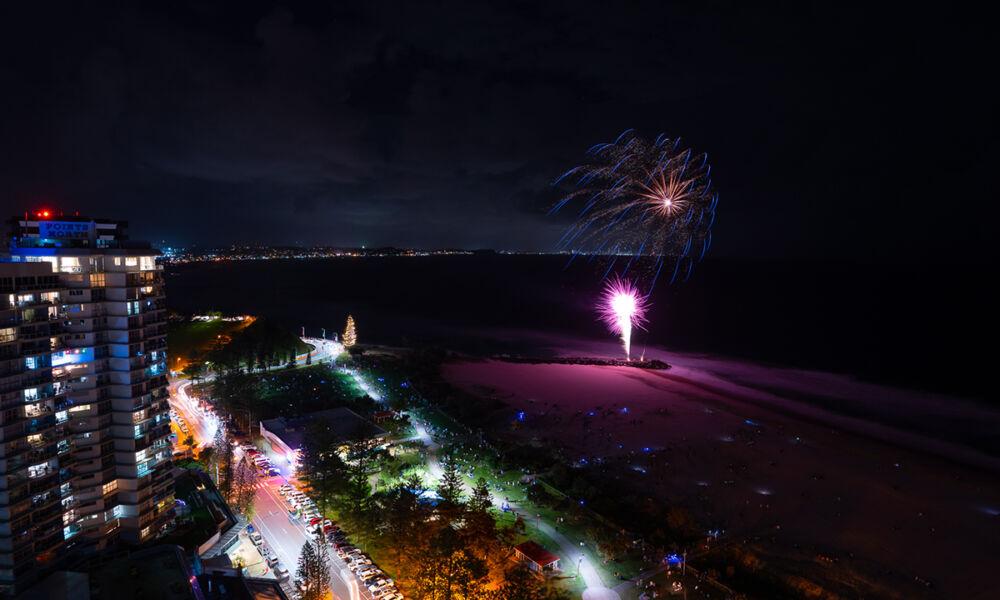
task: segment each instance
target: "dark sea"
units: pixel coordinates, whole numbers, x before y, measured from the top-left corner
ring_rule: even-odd
[[[657,285],[646,331],[633,335],[634,353],[646,345],[854,375],[865,380],[991,400],[997,326],[994,273],[985,267],[949,268],[729,263],[704,261],[686,282]],[[610,337],[593,310],[604,269],[582,260],[566,267],[566,257],[489,254],[447,256],[254,261],[183,264],[167,266],[168,307],[183,314],[217,310],[227,313],[267,315],[297,331],[304,325],[310,336],[342,330],[348,313],[355,317],[360,342],[391,345],[434,344],[469,353],[545,355],[537,341],[507,333],[533,332],[605,339]]]

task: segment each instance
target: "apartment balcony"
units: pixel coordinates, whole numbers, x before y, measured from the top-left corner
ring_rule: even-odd
[[[17,439],[5,444],[0,445],[0,460],[6,460],[9,466],[13,460],[20,460],[26,452],[33,448],[23,439]]]
[[[25,372],[21,379],[21,387],[26,388],[34,387],[51,383],[53,380],[52,371],[48,368],[41,369]],[[48,395],[55,394],[53,392]],[[41,396],[45,398],[49,396]]]
[[[23,417],[27,419],[41,419],[50,416],[54,416],[54,402],[49,400],[25,405]]]
[[[140,299],[146,300],[151,299],[158,299],[165,298],[165,293],[161,285],[153,285],[151,286],[142,286],[145,287],[153,287],[153,289],[149,291],[145,291],[140,288]]]
[[[43,506],[33,506],[32,513],[32,523],[36,525],[48,523],[55,518],[59,518],[61,525],[61,516],[63,511],[61,503],[57,493],[50,494],[51,498],[45,502]]]
[[[57,424],[56,423],[54,415],[50,416],[32,419],[25,423],[24,432],[31,434],[44,434],[54,431]]]
[[[63,544],[64,541],[62,531],[63,525],[60,518],[36,532],[35,550],[41,553],[48,552],[54,550]]]
[[[19,338],[23,341],[28,341],[37,342],[38,340],[50,338],[61,334],[63,330],[61,323],[49,323],[47,326],[43,325],[32,327],[21,327],[19,334]]]
[[[29,492],[21,490],[28,490],[28,480],[27,475],[23,473],[9,473],[5,476],[0,476],[0,488],[8,493],[8,496],[12,497],[18,494],[26,494]]]
[[[44,461],[56,456],[57,454],[55,444],[44,448],[31,450],[25,456],[25,460],[30,464],[35,464],[39,462]]]
[[[58,480],[60,484],[68,482],[72,482],[76,480],[79,474],[75,468],[62,469],[58,474]]]
[[[61,497],[57,490],[56,492],[51,492],[40,497],[34,498],[31,501],[33,512],[37,512],[49,507],[54,503],[61,503]]]
[[[59,304],[59,298],[51,299],[43,298],[40,296],[32,300],[20,300],[15,303],[16,306],[20,308],[42,306],[49,306]],[[37,288],[31,291],[58,292],[61,290],[49,288]],[[29,291],[28,289],[23,288],[18,291]]]
[[[5,506],[0,506],[0,521],[12,521],[32,511],[32,501],[26,498],[18,502]]]
[[[143,322],[145,326],[154,325],[166,324],[166,311],[164,306],[155,306],[149,308],[147,311],[142,313],[143,317]]]
[[[118,375],[118,376],[127,375],[128,380],[116,384],[119,385],[131,385],[143,382],[147,377],[145,373],[145,369],[142,365],[137,368],[131,369],[112,370],[112,373]]]
[[[78,459],[71,453],[66,453],[59,456],[58,465],[59,470],[63,470],[76,463]]]
[[[150,337],[155,337],[155,335],[147,336],[144,346],[144,350],[148,352],[168,347],[165,339],[155,339],[151,340]]]
[[[155,474],[152,480],[152,486],[154,489],[161,488],[166,484],[172,484],[173,480],[170,468],[167,468]],[[160,493],[172,493],[172,490],[165,490]]]
[[[43,492],[58,486],[60,482],[59,472],[53,470],[51,473],[43,477],[35,478],[29,478],[28,489],[30,494],[35,495]]]

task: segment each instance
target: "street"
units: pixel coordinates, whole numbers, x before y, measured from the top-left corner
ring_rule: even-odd
[[[185,419],[188,434],[183,433],[175,422],[175,431],[178,435],[178,446],[182,445],[185,438],[189,434],[194,437],[196,444],[195,448],[201,448],[211,444],[218,426],[216,418],[213,414],[206,414],[199,410],[195,401],[187,394],[192,381],[185,379],[173,379],[170,384],[170,405],[177,413]]]
[[[255,514],[252,525],[261,533],[265,542],[279,558],[280,564],[289,570],[293,580],[301,551],[309,536],[303,523],[290,517],[285,504],[277,489],[281,485],[287,480],[279,475],[261,481],[255,500]],[[331,588],[335,596],[342,600],[359,600],[358,591],[362,600],[368,600],[370,596],[344,562],[337,557],[335,552],[331,547],[330,552],[331,576]],[[355,586],[356,593],[351,596],[351,588]],[[274,577],[272,569],[266,577]]]

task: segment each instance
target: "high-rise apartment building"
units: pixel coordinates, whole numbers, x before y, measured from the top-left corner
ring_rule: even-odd
[[[9,264],[0,264],[0,395],[0,586],[19,588],[46,564],[54,562],[81,539],[140,543],[152,539],[167,519],[174,502],[171,478],[165,312],[162,269],[155,261],[158,252],[148,244],[127,240],[124,222],[74,217],[51,217],[38,213],[10,220]]]

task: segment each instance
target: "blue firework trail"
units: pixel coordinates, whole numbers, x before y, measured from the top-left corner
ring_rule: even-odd
[[[674,271],[672,278],[671,276],[670,284],[672,285],[674,282],[676,278],[678,269],[680,265],[680,261],[676,261]]]
[[[710,180],[711,166],[706,153],[697,153],[678,139],[661,133],[651,140],[637,135],[633,129],[625,129],[614,141],[594,144],[586,150],[587,162],[563,173],[552,185],[570,186],[572,190],[551,208],[550,215],[571,209],[577,218],[557,244],[564,248],[574,248],[568,266],[579,253],[588,254],[587,263],[597,259],[608,262],[602,281],[616,269],[618,255],[629,255],[623,272],[644,281],[651,293],[665,265],[673,263],[671,282],[690,277],[694,263],[702,260],[709,249],[718,198]]]
[[[601,277],[601,281],[602,281],[607,277],[614,265],[617,260],[617,255],[615,255],[612,260],[611,264],[609,265],[607,270],[605,271],[603,276]]]
[[[655,273],[650,284],[649,293],[648,291],[647,296],[651,295],[652,291],[655,287],[656,281],[659,276],[660,272],[662,269],[664,263],[661,256],[657,261],[657,268]]]
[[[631,128],[622,132],[619,136],[614,143],[614,144],[618,144],[621,140],[624,137],[628,134],[634,131],[635,130]]]
[[[559,177],[553,184],[554,185],[558,184],[566,177],[584,167],[582,165],[569,170]]]
[[[578,254],[577,252],[573,252],[570,259],[569,260],[563,268],[564,272],[570,265],[576,257]]]

